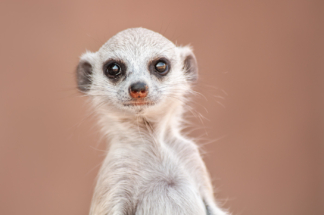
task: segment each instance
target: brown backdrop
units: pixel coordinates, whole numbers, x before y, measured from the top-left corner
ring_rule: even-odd
[[[200,81],[196,89],[206,97],[196,95],[193,105],[202,116],[188,114],[197,130],[190,134],[200,138],[206,152],[205,159],[212,176],[219,200],[236,215],[324,215],[323,181],[324,159],[323,95],[324,91],[324,30],[323,1],[300,0],[282,1],[171,1],[143,0],[133,1],[57,1],[0,1],[0,59],[1,65],[0,94],[0,214],[51,215],[63,214],[78,215],[88,213],[96,175],[104,155],[105,145],[91,116],[85,100],[76,90],[74,72],[80,55],[87,49],[95,51],[108,39],[119,31],[131,27],[145,27],[159,32],[180,45],[190,44],[194,47],[200,70]]]

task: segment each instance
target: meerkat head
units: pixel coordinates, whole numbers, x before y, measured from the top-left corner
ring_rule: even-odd
[[[95,53],[89,52],[82,55],[77,69],[77,81],[79,90],[93,98],[96,104],[103,106],[111,111],[120,111],[132,114],[144,113],[151,111],[161,111],[169,106],[182,100],[187,92],[190,91],[190,84],[197,79],[197,65],[195,57],[190,47],[177,47],[170,41],[158,33],[142,28],[134,28],[125,30],[117,34],[110,39]]]

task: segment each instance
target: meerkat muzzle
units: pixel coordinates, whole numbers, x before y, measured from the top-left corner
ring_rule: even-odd
[[[147,96],[148,92],[148,87],[146,83],[142,82],[137,82],[135,83],[134,83],[130,86],[129,91],[131,97],[136,99],[141,98],[145,98]]]

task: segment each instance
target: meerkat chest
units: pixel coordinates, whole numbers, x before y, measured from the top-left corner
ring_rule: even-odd
[[[126,175],[131,180],[136,180],[137,183],[133,186],[138,186],[139,192],[150,190],[151,185],[152,189],[161,186],[172,187],[183,186],[192,184],[191,189],[199,189],[199,183],[200,169],[202,169],[202,165],[199,153],[196,149],[190,146],[181,146],[181,145],[173,147],[172,144],[168,144],[164,143],[160,144],[149,142],[148,141],[143,143],[125,144],[119,144],[119,146],[111,148],[107,157],[109,164],[106,166],[110,168],[109,174],[114,175],[118,178],[119,177],[124,179]],[[142,185],[143,191],[141,188]]]
[[[158,147],[152,144],[140,145],[133,144],[128,146],[111,148],[108,156],[109,160],[107,167],[110,166],[110,169],[105,172],[110,175],[105,177],[112,179],[110,186],[115,188],[120,187],[120,195],[126,194],[132,204],[136,204],[136,209],[138,214],[161,214],[162,211],[171,212],[177,211],[177,214],[205,214],[204,204],[201,198],[200,191],[200,183],[197,178],[197,168],[190,163],[189,160],[183,158],[181,154],[174,152],[174,148],[161,144]],[[192,170],[187,168],[191,166]]]

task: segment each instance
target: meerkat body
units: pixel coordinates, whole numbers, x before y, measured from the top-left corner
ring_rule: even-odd
[[[190,85],[197,77],[197,66],[195,57],[189,47],[178,47],[158,33],[142,28],[136,28],[123,31],[114,36],[95,53],[87,52],[81,58],[77,70],[78,88],[90,97],[93,105],[98,115],[100,124],[104,133],[110,141],[108,153],[100,170],[90,210],[90,215],[225,215],[226,213],[216,206],[213,195],[213,190],[207,171],[196,144],[189,139],[181,135],[182,117],[187,94],[190,93]]]

